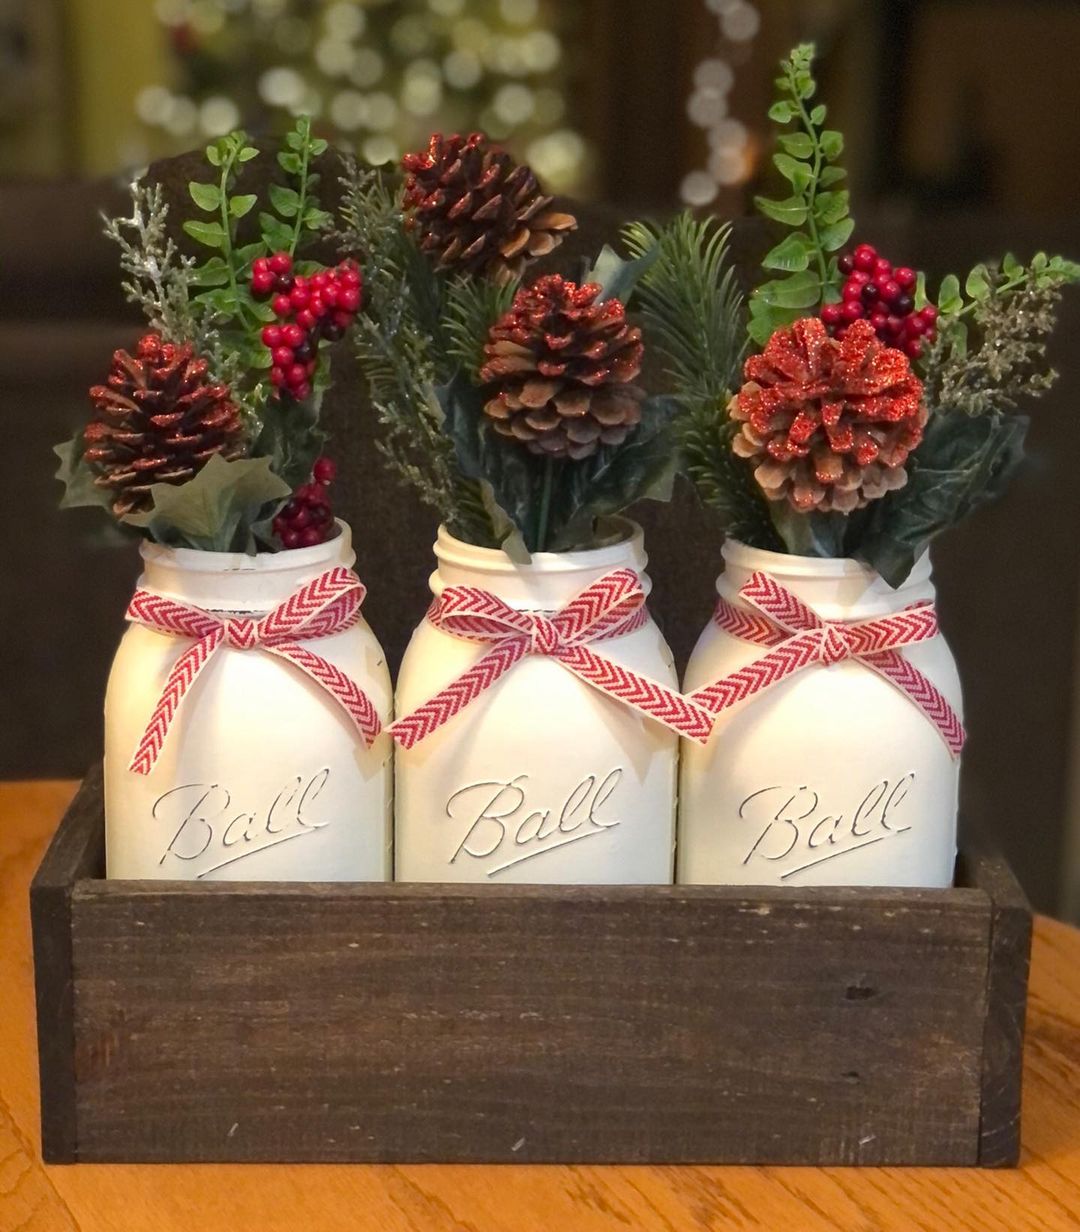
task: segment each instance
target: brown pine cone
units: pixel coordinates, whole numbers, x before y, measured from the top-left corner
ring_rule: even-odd
[[[492,327],[485,348],[486,362],[478,375],[492,386],[484,409],[497,433],[523,443],[533,454],[580,459],[594,454],[601,445],[620,444],[640,421],[643,391],[632,383],[640,372],[643,348],[640,329],[627,325],[624,305],[614,298],[596,304],[601,288],[595,284],[578,285],[552,274],[517,292],[511,309]]]
[[[543,194],[532,170],[489,142],[482,133],[467,136],[432,134],[427,151],[406,154],[402,161],[406,173],[404,199],[408,227],[417,235],[420,248],[432,257],[438,268],[506,281],[521,276],[528,260],[551,252],[577,224],[574,216],[549,209],[552,198]]]
[[[910,453],[920,444],[927,419],[922,386],[904,352],[881,344],[868,321],[853,322],[842,341],[829,337],[821,320],[808,317],[775,332],[760,355],[750,356],[745,365],[746,382],[730,403],[729,413],[742,427],[731,443],[735,453],[756,463],[754,476],[769,500],[786,500],[797,510],[848,513],[907,483],[905,464]]]
[[[191,478],[215,453],[231,460],[244,452],[242,420],[227,386],[207,383],[207,361],[195,355],[191,346],[168,343],[152,332],[141,339],[133,356],[122,350],[115,351],[108,384],[91,387],[90,394],[96,414],[84,431],[85,459],[97,473],[95,484],[114,492],[113,511],[119,517],[151,507],[149,488],[154,483],[180,484]]]

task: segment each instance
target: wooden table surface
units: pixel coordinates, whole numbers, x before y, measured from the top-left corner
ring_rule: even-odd
[[[28,899],[28,882],[75,785],[59,782],[0,783],[0,1232],[243,1232],[246,1228],[264,1232],[577,1232],[695,1232],[712,1229],[879,1232],[1063,1232],[1080,1228],[1080,931],[1039,918],[1035,934],[1024,1082],[1022,1166],[1017,1170],[542,1166],[447,1166],[99,1165],[43,1166],[38,1149],[38,1097]]]

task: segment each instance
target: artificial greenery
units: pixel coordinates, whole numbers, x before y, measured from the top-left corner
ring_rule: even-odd
[[[219,138],[205,148],[208,176],[187,186],[197,216],[183,220],[182,233],[211,254],[202,259],[182,252],[170,229],[169,209],[161,186],[144,180],[131,185],[131,215],[106,221],[105,233],[119,245],[124,294],[142,309],[151,328],[167,341],[190,344],[208,363],[212,379],[224,385],[243,414],[248,456],[231,461],[216,457],[191,480],[180,485],[155,484],[152,489],[153,507],[147,514],[127,514],[121,521],[164,543],[216,550],[254,550],[275,545],[266,527],[282,500],[307,480],[325,439],[318,423],[320,396],[329,380],[328,358],[322,352],[311,399],[301,402],[276,396],[266,378],[271,359],[259,336],[262,326],[276,319],[269,303],[252,296],[252,262],[283,250],[296,257],[294,272],[308,274],[321,267],[303,256],[305,249],[332,225],[332,217],[319,205],[317,160],[326,152],[327,143],[313,136],[308,116],[297,119],[276,155],[282,179],[270,185],[265,202],[245,187],[245,168],[261,153],[241,130]],[[94,484],[79,432],[71,442],[57,448],[65,490],[62,505],[109,505],[107,492]],[[255,228],[250,217],[261,203]]]
[[[845,145],[840,131],[824,128],[827,112],[825,104],[810,105],[818,90],[813,73],[814,45],[802,44],[781,65],[781,74],[776,80],[778,95],[768,115],[781,130],[776,139],[781,148],[773,157],[773,164],[792,190],[786,199],[754,198],[758,211],[791,231],[761,259],[764,270],[778,274],[757,286],[750,297],[749,335],[754,342],[764,346],[773,332],[826,302],[838,301],[840,280],[836,254],[849,242],[855,223],[849,215],[849,192],[837,186],[847,174],[839,163]]]
[[[732,453],[731,442],[735,429],[725,410],[734,388],[741,382],[741,367],[746,348],[745,306],[728,256],[730,226],[696,220],[686,212],[663,227],[639,221],[624,229],[624,243],[637,262],[648,260],[634,291],[649,345],[656,347],[665,359],[668,378],[681,411],[676,422],[682,465],[704,501],[721,515],[727,532],[752,546],[779,548],[765,501],[747,466]]]
[[[433,507],[454,535],[481,546],[500,547],[519,560],[536,551],[565,551],[597,546],[611,534],[610,518],[639,498],[668,499],[677,466],[671,426],[677,409],[670,399],[655,396],[642,403],[642,420],[624,444],[600,447],[594,455],[580,460],[541,458],[495,433],[483,411],[485,392],[479,376],[490,329],[508,309],[520,284],[439,272],[423,254],[405,226],[399,189],[384,175],[348,162],[343,180],[343,242],[362,255],[366,276],[367,311],[354,336],[383,434],[379,446],[393,470]],[[643,268],[606,250],[583,280],[601,285],[601,299],[628,290]]]

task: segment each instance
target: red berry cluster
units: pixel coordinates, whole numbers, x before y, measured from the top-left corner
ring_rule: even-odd
[[[286,549],[315,546],[325,541],[333,525],[333,516],[328,489],[336,476],[336,464],[329,458],[321,457],[314,464],[311,482],[298,488],[273,520],[273,530]]]
[[[318,347],[321,340],[334,341],[343,336],[359,310],[362,298],[362,274],[354,261],[346,260],[335,268],[322,270],[307,277],[293,273],[293,261],[288,253],[281,252],[253,261],[250,290],[257,299],[272,297],[271,305],[278,321],[263,328],[261,338],[273,356],[270,378],[276,390],[286,390],[294,399],[302,400],[310,395],[312,378],[316,369]]]
[[[936,336],[937,308],[930,304],[915,312],[914,294],[917,278],[915,271],[907,267],[895,267],[869,244],[861,244],[851,253],[839,257],[838,268],[846,277],[842,292],[842,302],[824,305],[819,315],[830,335],[842,340],[855,320],[868,319],[880,340],[888,346],[903,350],[912,361],[921,357],[925,342],[932,342]]]

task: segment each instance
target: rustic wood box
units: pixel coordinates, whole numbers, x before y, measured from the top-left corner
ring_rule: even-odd
[[[1023,894],[1000,859],[964,853],[955,890],[439,886],[105,881],[100,774],[83,784],[31,886],[41,1080],[43,1153],[46,1161],[515,1161],[1010,1165],[1018,1156],[1021,1058],[1031,919]]]

